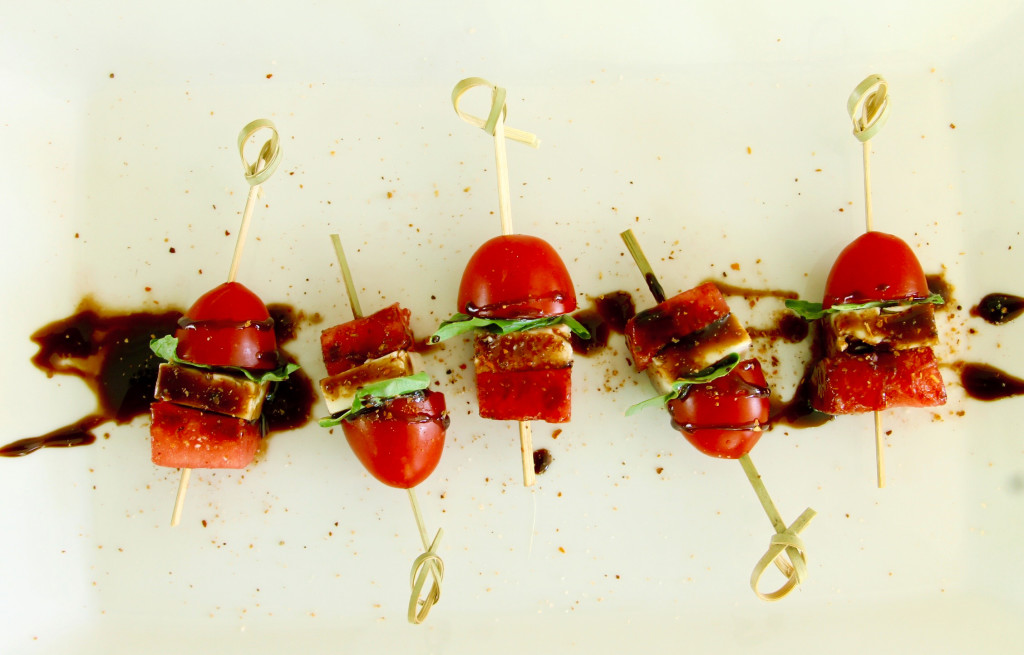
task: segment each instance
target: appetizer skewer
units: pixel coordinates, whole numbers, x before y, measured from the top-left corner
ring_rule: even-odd
[[[151,438],[152,460],[156,465],[182,468],[170,525],[179,524],[192,468],[244,468],[252,461],[262,437],[261,409],[272,384],[285,379],[299,366],[280,362],[272,319],[259,296],[235,280],[256,199],[261,193],[261,184],[275,172],[281,157],[277,130],[272,122],[261,118],[246,125],[239,134],[238,147],[250,189],[226,282],[201,296],[183,316],[175,335],[153,341],[152,350],[168,361],[160,366],[151,411]],[[273,133],[261,148],[254,163],[247,162],[244,150],[249,138],[263,128]]]
[[[822,304],[787,300],[787,306],[806,319],[822,319],[826,356],[816,364],[812,377],[811,406],[830,415],[873,412],[876,453],[877,487],[885,487],[885,465],[880,411],[894,407],[930,407],[944,404],[947,396],[932,348],[939,342],[933,307],[944,303],[940,294],[931,294],[923,271],[910,246],[894,235],[873,231],[869,141],[887,121],[890,106],[886,81],[879,75],[871,75],[855,88],[847,103],[855,137],[862,142],[865,197],[865,233],[846,246],[831,267]]]
[[[505,141],[506,137],[537,147],[539,142],[534,135],[504,126],[506,91],[480,78],[468,78],[457,83],[451,97],[458,116],[494,136],[502,235],[486,241],[469,260],[460,284],[457,313],[439,327],[430,340],[437,342],[477,328],[474,359],[480,414],[483,418],[518,421],[524,486],[532,486],[535,481],[534,461],[530,421],[538,420],[556,423],[569,421],[571,412],[571,370],[573,359],[570,332],[589,337],[584,327],[567,315],[576,309],[575,289],[563,262],[552,246],[540,238],[513,233]],[[463,112],[458,106],[463,93],[479,85],[491,89],[491,109],[487,120]]]
[[[655,388],[661,395],[628,408],[627,415],[651,406],[666,406],[672,417],[672,426],[678,430],[703,454],[724,459],[738,459],[775,531],[767,551],[754,568],[750,581],[751,588],[762,600],[779,600],[794,589],[807,575],[804,544],[799,535],[817,513],[808,507],[788,528],[768,493],[749,455],[768,421],[770,391],[758,361],[753,358],[741,361],[740,355],[751,343],[749,335],[730,310],[718,288],[712,283],[706,283],[671,298],[667,297],[630,229],[620,234],[658,304],[653,308],[640,312],[626,324],[626,341],[637,370],[646,370]],[[759,590],[761,578],[773,562],[787,579],[777,590],[765,593]]]
[[[444,532],[441,528],[430,541],[414,488],[433,472],[439,462],[449,421],[443,394],[429,389],[430,379],[425,372],[414,372],[413,350],[416,341],[409,325],[410,312],[396,303],[368,316],[363,314],[340,239],[337,234],[331,234],[353,315],[353,320],[324,330],[321,336],[322,351],[328,376],[319,383],[331,417],[319,421],[322,428],[340,425],[353,452],[368,471],[385,485],[407,490],[425,552],[415,559],[410,578],[412,590],[408,610],[408,620],[415,624],[422,623],[439,599],[445,564],[436,553]],[[426,598],[420,598],[428,577],[433,578]]]

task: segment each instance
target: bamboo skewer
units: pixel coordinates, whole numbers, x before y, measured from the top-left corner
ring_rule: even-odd
[[[254,211],[256,199],[262,196],[262,185],[276,170],[280,162],[281,151],[278,133],[273,122],[267,119],[257,119],[244,126],[238,136],[238,147],[242,162],[246,181],[251,184],[238,233],[226,282],[234,282],[236,276],[247,235]],[[181,472],[170,523],[172,527],[177,526],[180,522],[192,470],[186,467]],[[262,146],[255,161],[251,163],[246,160],[244,148],[250,137],[260,129],[269,129],[273,135]]]
[[[408,494],[423,547],[425,551],[414,560],[410,576],[411,593],[408,611],[409,623],[420,624],[426,619],[431,609],[440,599],[444,568],[444,562],[436,552],[443,535],[443,529],[438,529],[433,541],[429,540],[427,530],[414,488],[407,488]],[[363,314],[349,266],[338,233],[330,236],[340,268],[354,319],[362,318]],[[430,588],[425,598],[420,598],[428,577],[432,577]]]
[[[768,550],[755,566],[750,580],[751,588],[761,599],[771,601],[781,599],[796,587],[807,575],[804,544],[799,535],[817,513],[809,507],[791,525],[787,527],[748,454],[744,454],[738,459],[775,531]],[[667,297],[650,264],[631,230],[625,230],[621,236],[657,303],[663,303]],[[767,569],[773,562],[786,578],[786,582],[775,591],[764,593],[759,590],[760,581]]]
[[[506,139],[511,139],[536,147],[540,144],[535,135],[518,130],[506,128],[504,119],[507,113],[505,89],[494,85],[483,79],[474,77],[462,80],[454,88],[452,94],[452,102],[457,113],[461,118],[493,135],[495,148],[495,158],[499,204],[499,216],[503,235],[510,235],[514,233],[511,216],[511,207],[508,174]],[[491,103],[490,112],[486,120],[463,112],[459,106],[460,99],[465,92],[477,86],[485,86],[491,89]],[[529,421],[519,421],[520,444],[523,478],[523,484],[528,487],[535,484],[535,473],[533,457],[532,432]]]
[[[852,92],[847,103],[847,109],[853,123],[853,135],[862,142],[862,152],[864,179],[865,219],[865,229],[868,233],[873,230],[873,214],[871,190],[870,151],[869,141],[884,125],[887,120],[890,107],[887,91],[887,82],[879,75],[871,75],[864,79]],[[885,475],[884,444],[880,411],[874,411],[874,429],[876,456],[876,476],[878,488],[885,488]]]

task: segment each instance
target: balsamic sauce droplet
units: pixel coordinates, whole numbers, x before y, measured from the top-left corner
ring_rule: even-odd
[[[999,293],[992,293],[983,297],[978,305],[971,308],[970,312],[972,316],[979,317],[991,324],[998,325],[1010,322],[1024,312],[1024,298],[1012,295]]]
[[[960,372],[961,382],[968,396],[977,400],[990,401],[998,400],[1024,394],[1024,380],[1013,376],[991,365],[979,363],[961,363],[956,364]]]
[[[553,457],[547,449],[542,448],[534,451],[533,455],[534,467],[534,472],[538,475],[544,473],[553,461]]]

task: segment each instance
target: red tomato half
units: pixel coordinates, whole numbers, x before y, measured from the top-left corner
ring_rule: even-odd
[[[835,304],[854,303],[883,300],[900,300],[927,297],[929,293],[926,279],[919,262],[908,244],[897,237],[886,233],[871,231],[859,236],[841,252],[833,265],[826,283],[823,304],[826,309]]]
[[[446,430],[449,422],[443,393],[427,391],[400,396],[388,401],[381,407],[358,415],[341,423],[347,441],[359,460],[373,476],[386,485],[406,489],[416,486],[430,475],[438,464],[443,448]]]
[[[702,453],[718,458],[737,459],[751,450],[762,435],[760,427],[767,423],[770,409],[769,390],[759,363],[755,358],[741,362],[727,375],[705,384],[693,385],[685,395],[668,403],[668,409],[672,416],[673,427],[679,430]]]
[[[458,311],[474,316],[503,319],[532,318],[560,315],[574,311],[577,306],[574,287],[566,267],[552,246],[540,238],[518,234],[498,236],[487,241],[477,250],[468,262],[461,281],[458,297]]]
[[[272,320],[265,305],[251,290],[236,282],[227,282],[216,287],[199,298],[179,322],[177,356],[185,360],[211,366],[232,366],[250,369],[273,369],[278,367],[277,345]]]

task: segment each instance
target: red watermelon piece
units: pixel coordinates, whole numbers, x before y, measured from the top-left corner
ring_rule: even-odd
[[[168,402],[156,402],[151,405],[151,456],[154,464],[174,468],[244,468],[251,463],[259,446],[261,434],[258,422],[251,422],[241,419],[202,411]]]
[[[730,310],[723,295],[714,283],[709,282],[672,297],[654,307],[638,313],[627,322],[625,333],[626,342],[638,370],[644,371],[661,349],[680,339],[699,331],[730,314]]]
[[[571,413],[571,366],[557,369],[514,371],[482,372],[476,375],[480,416],[487,419],[524,421],[541,420],[551,423],[569,422]]]
[[[373,314],[326,329],[321,334],[322,352],[328,375],[333,376],[360,365],[371,359],[375,359],[397,350],[411,350],[414,344],[414,338],[409,324],[410,312],[396,303]]]
[[[834,415],[878,411],[895,407],[932,407],[946,404],[946,393],[932,348],[920,347],[906,350],[884,351],[861,354],[839,353],[818,362],[812,374],[814,392],[811,401],[812,406],[819,411]]]

